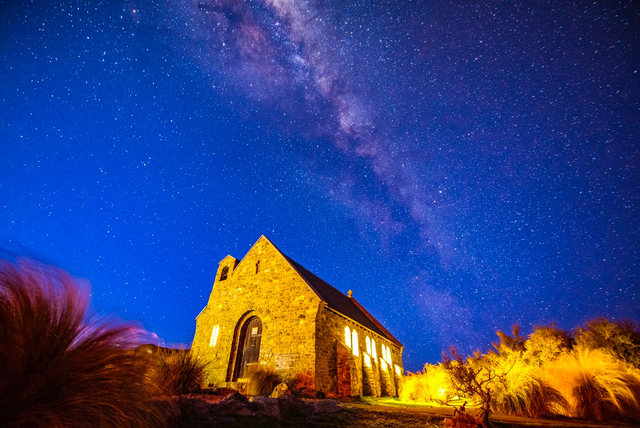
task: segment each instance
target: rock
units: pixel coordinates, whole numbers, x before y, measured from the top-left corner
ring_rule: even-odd
[[[222,387],[220,388],[216,388],[213,392],[214,395],[226,396],[232,394],[235,390],[226,387]]]
[[[306,407],[307,413],[312,415],[326,413],[333,413],[345,410],[342,404],[335,400],[306,400]]]
[[[252,408],[258,409],[256,405],[250,406],[249,400],[244,396],[236,391],[233,392],[225,397],[217,404],[211,406],[210,411],[210,415],[216,416],[233,415],[250,415],[254,412]]]
[[[283,417],[305,415],[305,403],[299,399],[291,395],[285,395],[277,399],[280,411],[280,415]]]
[[[181,417],[186,419],[193,420],[208,420],[209,416],[209,411],[210,405],[204,401],[200,399],[191,397],[183,396],[179,396],[176,403]]]
[[[254,396],[249,401],[254,403],[257,407],[257,413],[261,415],[275,417],[280,417],[280,409],[278,400],[274,398],[262,396]]]
[[[290,395],[291,393],[286,383],[281,383],[275,387],[271,395],[271,398],[279,398],[285,395]]]
[[[151,399],[150,402],[160,410],[167,418],[172,419],[177,419],[181,417],[181,412],[179,407],[174,397],[162,396]]]

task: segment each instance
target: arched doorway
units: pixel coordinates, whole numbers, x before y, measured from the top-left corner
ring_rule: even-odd
[[[240,378],[244,377],[249,366],[258,363],[260,350],[262,327],[261,321],[257,316],[253,316],[246,320],[240,331],[238,343],[238,350],[234,368],[232,381],[236,381]]]

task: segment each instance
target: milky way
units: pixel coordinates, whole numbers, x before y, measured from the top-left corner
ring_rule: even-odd
[[[596,316],[640,320],[638,282],[640,218],[638,199],[639,74],[639,8],[632,2],[528,5],[497,1],[476,5],[454,2],[202,1],[161,0],[105,4],[85,2],[38,5],[18,1],[3,6],[0,136],[7,148],[0,162],[0,236],[10,252],[37,255],[92,281],[96,307],[138,320],[168,342],[189,343],[193,333],[193,319],[206,302],[217,262],[229,253],[240,258],[263,233],[291,257],[343,291],[349,290],[402,341],[409,369],[437,360],[441,350],[455,343],[466,352],[486,347],[496,331],[520,323],[528,333],[534,325],[553,321],[567,329]]]

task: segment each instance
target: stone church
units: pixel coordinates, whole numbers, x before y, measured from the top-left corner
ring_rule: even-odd
[[[350,291],[345,295],[284,254],[262,235],[241,261],[229,255],[220,262],[207,305],[196,318],[196,328],[192,349],[198,357],[208,362],[205,381],[206,386],[225,386],[236,387],[243,382],[248,368],[255,364],[272,368],[297,388],[313,394],[320,392],[330,396],[396,396],[403,372],[401,343],[357,302]]]

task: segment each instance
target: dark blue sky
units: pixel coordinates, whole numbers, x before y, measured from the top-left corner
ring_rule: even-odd
[[[554,321],[567,330],[596,316],[640,321],[639,259],[640,243],[639,156],[640,116],[640,9],[635,2],[480,2],[241,0],[161,0],[153,1],[1,2],[0,36],[0,247],[46,260],[92,282],[94,308],[140,322],[167,343],[190,343],[197,315],[207,302],[218,261],[228,254],[241,258],[263,233],[291,257],[345,293],[352,288],[355,297],[405,345],[405,366],[412,370],[439,360],[441,350],[455,344],[465,352],[487,348],[496,331],[518,323],[529,334],[533,326]]]

